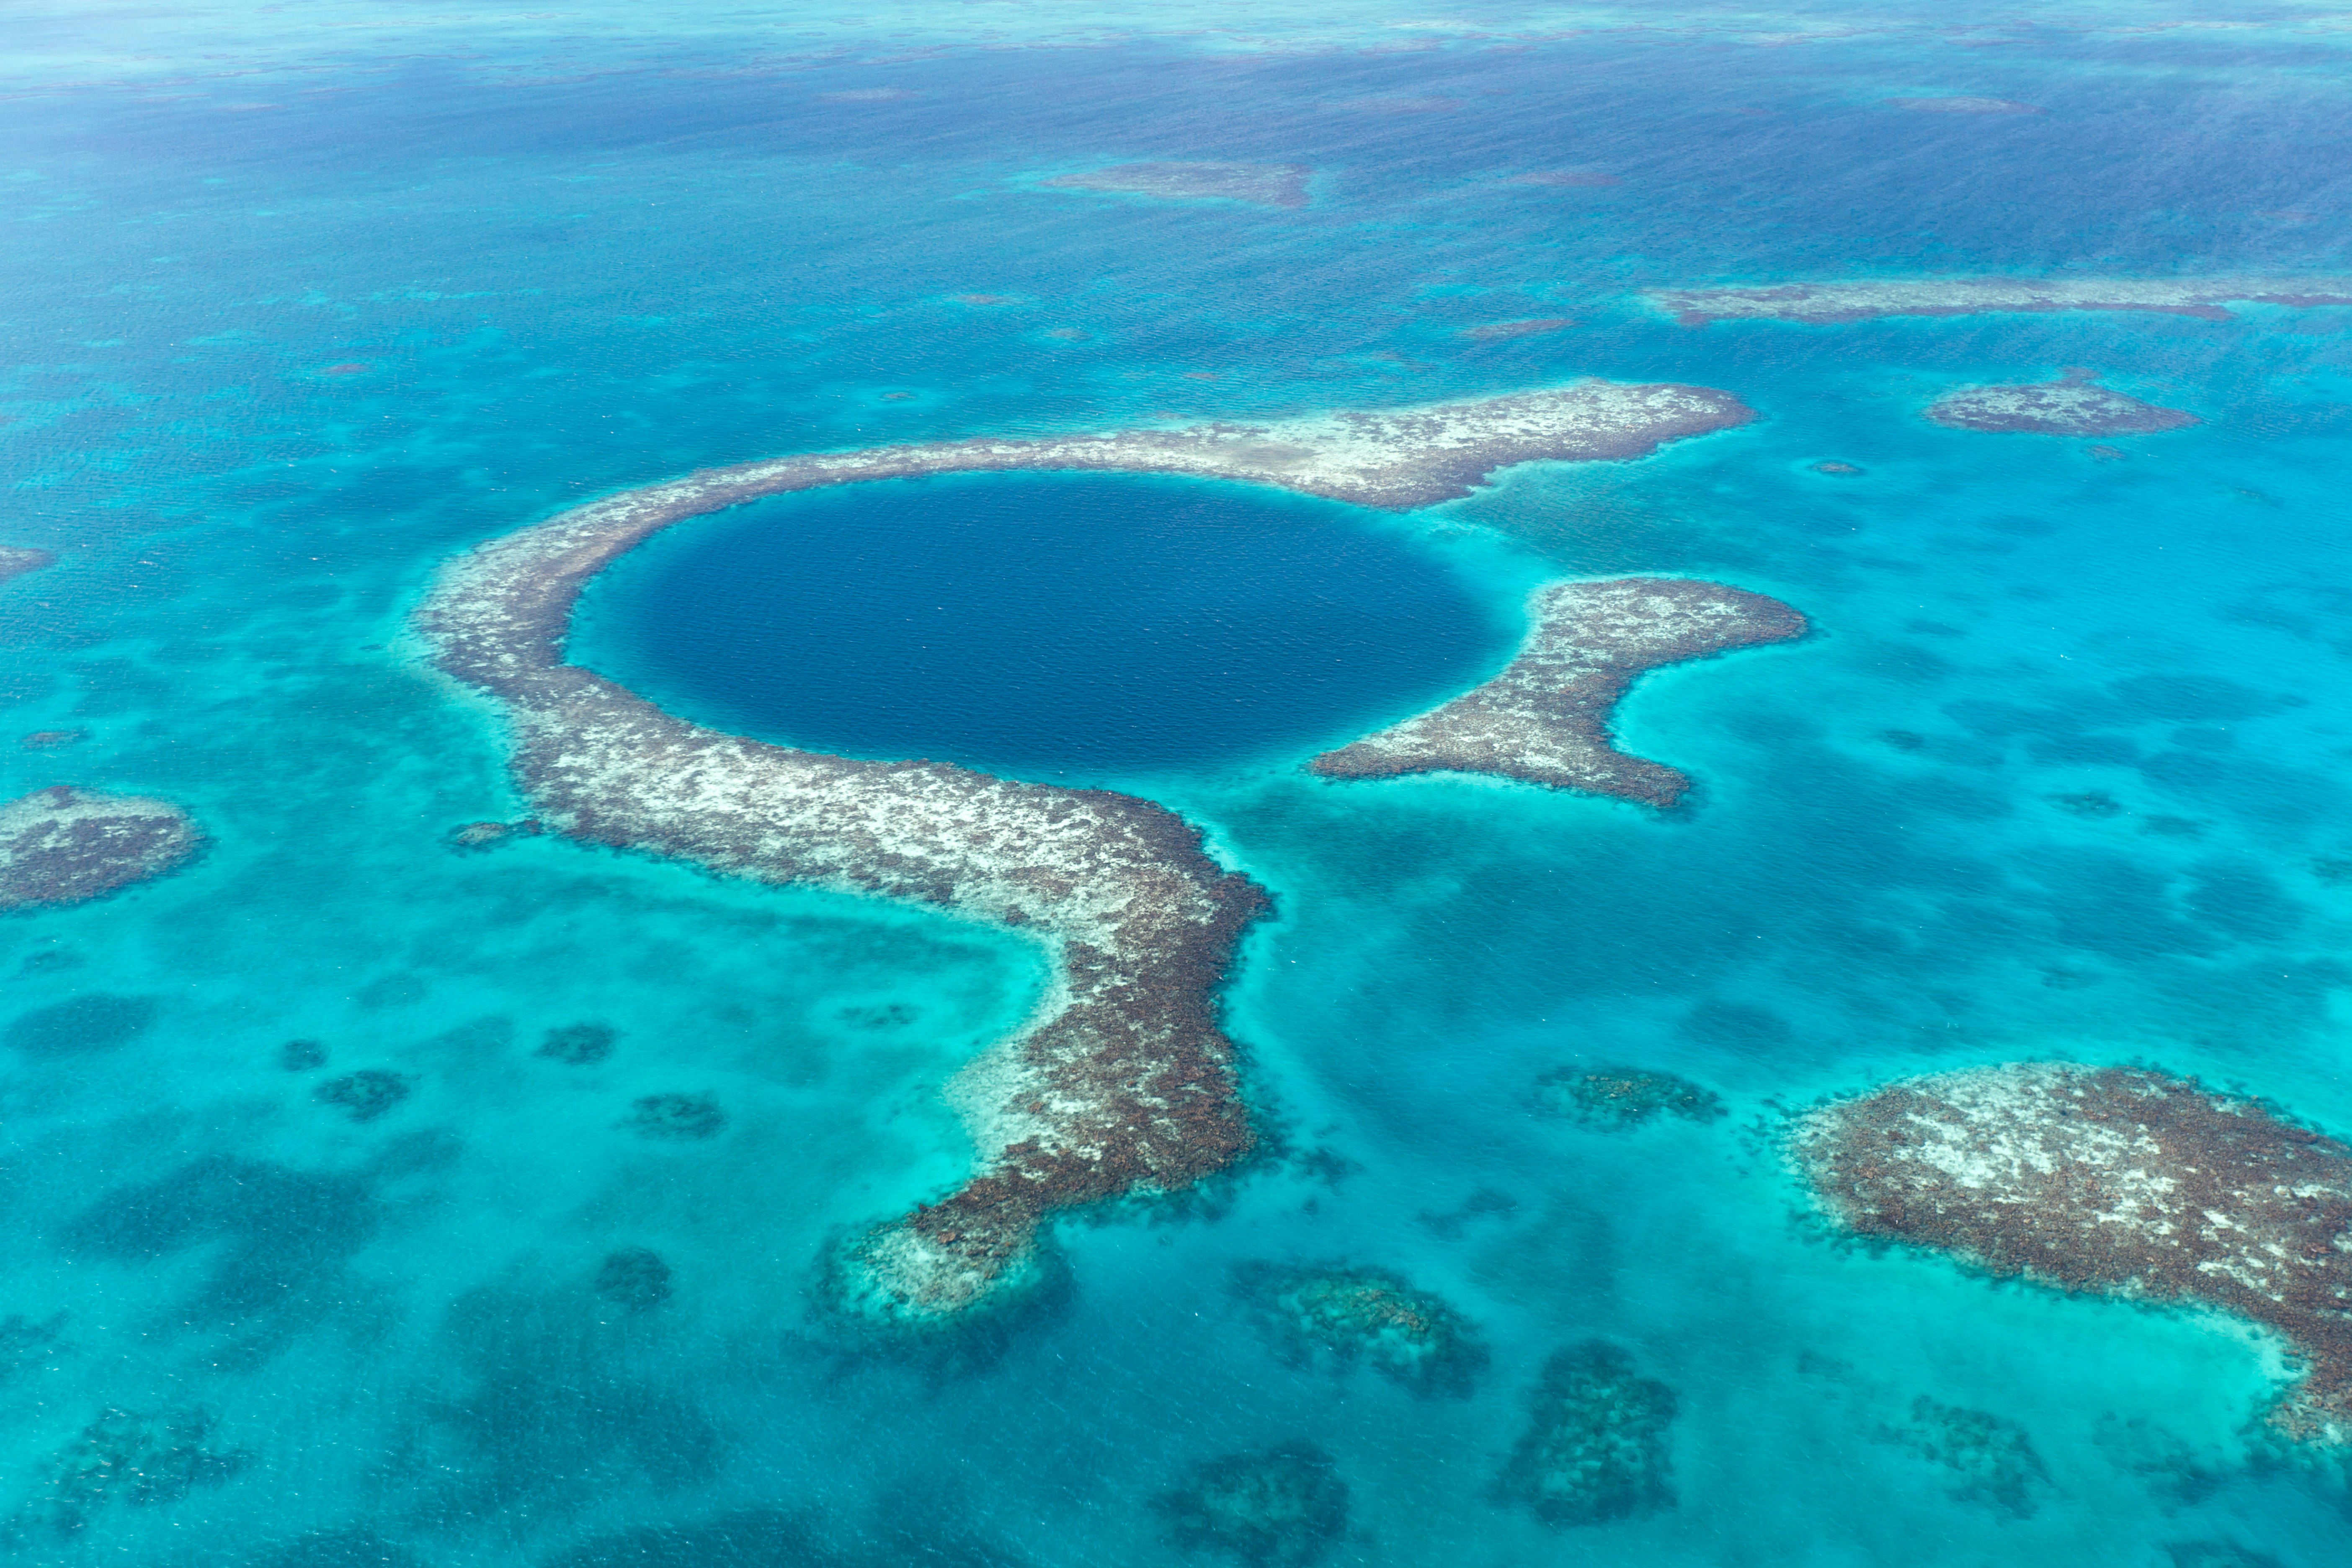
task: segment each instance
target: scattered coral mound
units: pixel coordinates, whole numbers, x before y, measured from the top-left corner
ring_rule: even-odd
[[[1249,1568],[1304,1568],[1322,1558],[1347,1531],[1349,1491],[1328,1456],[1310,1445],[1302,1443],[1221,1458],[1195,1467],[1184,1487],[1155,1497],[1150,1507],[1160,1518],[1170,1542],[1182,1551],[1228,1555]]]
[[[53,564],[55,558],[49,552],[34,548],[0,546],[0,584],[13,578]]]
[[[364,1123],[379,1119],[410,1096],[413,1089],[408,1078],[387,1069],[362,1069],[322,1083],[313,1092],[318,1102],[343,1109],[352,1121]]]
[[[152,1416],[110,1408],[48,1461],[35,1496],[17,1517],[16,1526],[41,1525],[65,1536],[85,1529],[94,1515],[113,1502],[145,1507],[179,1501],[199,1486],[219,1486],[244,1466],[245,1454],[208,1448],[213,1419],[203,1410],[185,1410]]]
[[[45,789],[0,805],[0,910],[76,904],[165,873],[192,855],[202,838],[187,814],[172,803],[157,798],[107,795],[59,785]]]
[[[2021,1519],[2036,1512],[2039,1492],[2048,1485],[2047,1469],[2024,1430],[2014,1423],[1986,1411],[1949,1405],[1923,1394],[1913,1400],[1907,1422],[1881,1427],[1879,1439],[1906,1448],[1954,1472],[1948,1490],[1958,1500],[1986,1502]]]
[[[2095,372],[2069,370],[2057,381],[2035,384],[1980,386],[1960,389],[1939,399],[1925,411],[1927,418],[1951,427],[1985,432],[2016,432],[2074,436],[2095,436],[2158,432],[2200,423],[2193,416],[2138,400],[2097,385]]]
[[[1655,667],[1739,647],[1797,638],[1807,630],[1803,616],[1775,599],[1720,584],[1678,579],[1632,578],[1548,584],[1531,601],[1532,629],[1510,666],[1486,684],[1434,710],[1312,760],[1311,771],[1328,777],[1367,778],[1439,771],[1482,773],[1671,807],[1682,798],[1691,781],[1677,770],[1617,751],[1608,730],[1612,712],[1636,676]]]
[[[1674,1506],[1668,1439],[1677,1406],[1676,1394],[1664,1384],[1639,1375],[1627,1352],[1597,1339],[1552,1355],[1534,1394],[1528,1426],[1517,1441],[1495,1488],[1499,1500],[1528,1508],[1543,1523],[1561,1528],[1603,1523]]]
[[[652,1250],[640,1247],[628,1247],[611,1252],[602,1262],[591,1286],[597,1295],[636,1313],[649,1310],[668,1299],[672,1293],[672,1270],[667,1262]]]
[[[1814,1110],[1794,1123],[1790,1154],[1828,1215],[1851,1233],[1936,1248],[2001,1276],[2019,1276],[2070,1290],[2152,1301],[2209,1304],[2271,1327],[2291,1342],[2306,1371],[2268,1415],[2272,1425],[2294,1438],[2340,1445],[2352,1435],[2352,1149],[2285,1121],[2257,1101],[2208,1091],[2193,1081],[2147,1069],[2024,1062],[1919,1078]]]
[[[1385,1270],[1339,1267],[1290,1268],[1258,1262],[1236,1269],[1235,1289],[1286,1360],[1304,1366],[1324,1359],[1343,1367],[1362,1360],[1381,1374],[1419,1395],[1466,1396],[1487,1361],[1487,1350],[1471,1324],[1444,1301]]]
[[[2352,279],[2220,277],[2158,279],[2092,278],[2053,279],[1998,278],[1838,281],[1760,287],[1647,291],[1643,298],[1685,325],[1696,326],[1716,321],[1768,319],[1816,323],[1847,322],[1889,316],[2085,310],[2139,310],[2226,320],[2228,303],[2262,303],[2300,307],[2352,304]]]
[[[2046,111],[2037,106],[2014,100],[1984,97],[1953,96],[1948,97],[1900,98],[1885,100],[1892,106],[1916,112],[1970,115],[2040,114]]]
[[[1263,483],[1397,510],[1459,496],[1497,466],[1528,460],[1623,458],[1754,417],[1736,398],[1700,387],[1588,383],[1482,402],[1118,435],[940,443],[799,457],[709,472],[588,503],[447,564],[417,616],[441,670],[503,703],[518,742],[516,774],[551,827],[583,841],[681,858],[724,875],[895,897],[1034,934],[1055,963],[1053,1005],[969,1067],[950,1089],[978,1150],[979,1172],[956,1194],[845,1244],[837,1261],[839,1300],[860,1315],[910,1326],[942,1323],[1035,1274],[1036,1232],[1050,1212],[1131,1194],[1178,1190],[1230,1163],[1252,1145],[1231,1043],[1218,1027],[1213,1002],[1240,932],[1267,904],[1260,889],[1208,858],[1197,830],[1160,806],[1128,795],[1011,782],[941,763],[862,761],[763,744],[694,726],[562,658],[562,641],[577,595],[599,570],[664,527],[763,496],[849,482],[949,471],[1042,468],[1181,473]]]
[[[1044,182],[1047,186],[1129,194],[1177,199],[1225,199],[1284,208],[1305,206],[1309,166],[1287,163],[1270,164],[1206,162],[1158,162],[1131,163],[1056,177]]]
[[[1545,1075],[1537,1080],[1536,1100],[1538,1110],[1599,1130],[1622,1130],[1643,1125],[1662,1112],[1704,1124],[1726,1114],[1720,1097],[1702,1086],[1672,1073],[1628,1067],[1607,1067],[1596,1068],[1561,1068]]]
[[[1458,336],[1475,341],[1499,341],[1553,332],[1576,326],[1579,322],[1573,318],[1547,318],[1512,321],[1475,325],[1461,329]]]

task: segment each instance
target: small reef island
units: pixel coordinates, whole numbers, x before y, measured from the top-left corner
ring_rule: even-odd
[[[1715,584],[1664,577],[1552,584],[1538,591],[1531,603],[1532,628],[1512,662],[1498,676],[1459,699],[1313,760],[1310,770],[1328,778],[1371,778],[1438,771],[1486,773],[1669,807],[1680,801],[1691,783],[1680,771],[1617,751],[1608,731],[1610,715],[1636,676],[1656,666],[1803,636],[1805,617],[1778,600]]]
[[[1307,205],[1307,181],[1312,171],[1307,165],[1201,162],[1133,163],[1043,181],[1045,186],[1180,199],[1226,199],[1280,208],[1297,208]]]
[[[2098,385],[2095,371],[2069,369],[2056,381],[2035,384],[1976,386],[1957,390],[1936,401],[1924,412],[1928,420],[1952,427],[1982,432],[2091,436],[2155,433],[2200,423],[2194,416],[2139,400]]]
[[[2352,1148],[2282,1119],[2265,1105],[2150,1069],[2021,1062],[1914,1079],[1814,1109],[1793,1124],[1791,1161],[1831,1221],[1859,1237],[1906,1243],[1949,1255],[1990,1272],[2097,1296],[2216,1308],[2275,1330],[2305,1364],[2303,1376],[2269,1412],[2268,1422],[2287,1437],[2336,1446],[2352,1440]]]
[[[2075,310],[2137,310],[2227,320],[2226,303],[2261,303],[2301,307],[2352,304],[2352,278],[2221,278],[2161,279],[2034,279],[2000,278],[1824,282],[1762,287],[1647,291],[1644,298],[1687,327],[1720,321],[1765,319],[1813,323],[1848,322],[1891,316],[1943,316],[1993,312],[2041,312]]]
[[[1013,1300],[1045,1274],[1036,1233],[1047,1214],[1127,1195],[1177,1191],[1233,1163],[1254,1143],[1231,1044],[1218,1026],[1214,1001],[1242,929],[1267,906],[1262,890],[1204,855],[1199,831],[1155,803],[1108,792],[1016,783],[944,763],[863,761],[754,742],[693,725],[563,658],[563,640],[578,595],[599,570],[665,527],[765,496],[837,484],[951,471],[1052,469],[1173,473],[1251,481],[1397,511],[1456,498],[1495,468],[1525,460],[1623,458],[1755,417],[1736,397],[1703,387],[1591,382],[1467,404],[1091,436],[935,443],[796,457],[701,473],[583,504],[446,564],[415,617],[440,670],[498,700],[511,724],[517,778],[547,826],[579,841],[679,858],[722,875],[904,899],[1034,935],[1055,966],[1047,1000],[1027,1026],[968,1065],[949,1089],[978,1154],[976,1174],[942,1201],[849,1239],[835,1260],[835,1304],[877,1327],[943,1326],[981,1304]]]
[[[186,813],[173,803],[157,798],[110,795],[58,785],[0,805],[0,910],[77,904],[169,872],[195,851],[202,837]]]

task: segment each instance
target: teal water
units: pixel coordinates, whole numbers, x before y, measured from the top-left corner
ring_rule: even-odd
[[[1932,1260],[1837,1250],[1805,1228],[1765,1137],[1782,1108],[1907,1072],[2036,1055],[2148,1060],[2252,1089],[2344,1133],[2348,919],[2345,311],[2242,308],[2225,322],[2108,313],[1682,330],[1643,310],[1633,289],[1851,275],[2347,271],[2340,47],[2283,13],[2240,30],[2129,31],[2105,13],[1965,48],[1932,16],[1819,9],[1775,24],[1868,34],[1768,46],[1740,19],[1679,35],[1468,25],[1427,36],[1336,8],[1276,51],[1166,39],[838,36],[822,50],[691,8],[634,32],[283,43],[247,17],[207,65],[21,68],[10,100],[1,543],[55,549],[59,564],[0,588],[5,733],[86,728],[67,750],[0,749],[0,799],[58,782],[171,795],[210,836],[189,869],[113,900],[0,925],[0,1480],[16,1559],[77,1563],[1179,1563],[1148,1501],[1220,1454],[1311,1440],[1349,1488],[1337,1563],[2326,1563],[2352,1540],[2341,1462],[2273,1453],[2249,1429],[2280,1373],[2275,1351],[2225,1325],[1987,1284]],[[1278,1161],[1245,1171],[1185,1212],[1065,1224],[1068,1293],[999,1346],[947,1370],[844,1349],[811,1306],[827,1238],[951,1188],[971,1159],[939,1086],[1034,1004],[1044,966],[1016,940],[894,905],[750,888],[542,837],[460,855],[451,829],[519,816],[495,721],[421,670],[404,620],[438,562],[586,497],[715,464],[823,447],[1360,406],[1518,390],[1588,374],[1726,387],[1763,419],[1636,463],[1514,469],[1470,499],[1397,519],[1174,481],[1136,481],[1171,509],[1112,559],[1055,555],[1052,604],[1159,559],[1206,603],[1265,595],[1243,727],[1168,695],[1169,665],[1114,616],[1084,628],[1109,690],[1152,694],[1163,744],[1105,750],[1053,680],[1015,680],[961,616],[1007,767],[1136,789],[1183,814],[1277,902],[1246,942],[1226,1005]],[[1698,781],[1680,815],[1451,777],[1325,784],[1304,757],[1489,668],[1536,582],[1633,571],[1701,574],[1788,599],[1816,637],[1646,679],[1621,715],[1624,742]],[[1597,1334],[1678,1392],[1671,1510],[1557,1531],[1489,1497],[1547,1356]],[[1398,1271],[1474,1321],[1492,1352],[1468,1399],[1420,1400],[1372,1373],[1286,1364],[1230,1288],[1236,1266],[1331,1259]],[[61,1532],[37,1514],[56,1456],[107,1410],[205,1413],[230,1472]],[[2203,424],[2107,444],[1943,430],[1916,411],[1954,384],[2044,379],[2075,363]],[[980,568],[1101,521],[1065,479],[953,483],[1020,526],[975,558],[922,508],[827,497],[994,603]],[[1309,163],[1314,202],[1297,213],[1044,191],[1053,174],[1150,156]],[[1725,1096],[1728,1118],[1605,1136],[1535,1115],[1538,1074],[1622,1061],[1685,1073]],[[663,552],[728,573],[731,541],[798,497],[681,529],[599,586],[584,640],[661,634]],[[1908,1439],[1920,1397],[2012,1423],[2042,1466],[2012,1508]],[[919,742],[925,706],[878,633],[866,673],[899,729],[832,731],[878,754]],[[705,1141],[650,1140],[629,1124],[639,1098],[707,1095],[724,1124]],[[1378,669],[1275,701],[1316,625]],[[635,1312],[593,1288],[618,1249],[662,1258],[669,1296]],[[411,1093],[371,1121],[315,1099],[320,1083],[362,1069],[403,1074]],[[2041,116],[1921,116],[1878,104],[1934,92],[2026,100]],[[611,1028],[602,1061],[541,1056],[549,1030]],[[1462,327],[1559,315],[1577,328],[1497,342]],[[1423,622],[1388,644],[1354,620],[1369,604]],[[1615,174],[1613,187],[1510,184],[1564,166]],[[120,53],[68,16],[40,37]],[[1172,519],[1214,510],[1208,560]],[[919,574],[858,590],[920,605]]]

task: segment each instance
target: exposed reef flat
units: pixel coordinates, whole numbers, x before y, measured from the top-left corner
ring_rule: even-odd
[[[32,548],[0,546],[0,584],[16,577],[52,564],[55,557],[48,552]]]
[[[1544,1523],[1559,1528],[1591,1525],[1655,1511],[1675,1505],[1668,1441],[1679,1402],[1673,1388],[1639,1374],[1626,1351],[1597,1339],[1551,1356],[1531,1400],[1529,1421],[1496,1485],[1496,1500],[1527,1507]]]
[[[0,910],[77,904],[166,872],[193,854],[201,837],[186,813],[167,800],[108,795],[59,785],[0,805]]]
[[[1645,299],[1689,327],[1717,321],[1766,319],[1820,323],[1847,322],[1889,316],[2085,310],[2138,310],[2227,320],[2226,303],[2265,303],[2301,307],[2352,304],[2352,279],[2337,277],[2283,278],[2225,277],[2164,279],[2042,279],[1998,278],[1832,282],[1748,288],[1647,291]]]
[[[1263,1263],[1244,1266],[1236,1271],[1236,1291],[1287,1362],[1302,1366],[1325,1359],[1343,1366],[1362,1360],[1381,1375],[1420,1395],[1467,1396],[1488,1354],[1472,1325],[1444,1301],[1385,1270],[1338,1267],[1283,1268]]]
[[[1043,183],[1049,186],[1187,199],[1219,198],[1283,208],[1303,207],[1307,200],[1306,183],[1312,170],[1307,165],[1202,162],[1160,162],[1131,163],[1056,177]]]
[[[947,443],[798,457],[708,472],[586,504],[449,563],[417,615],[441,670],[498,699],[512,721],[518,780],[550,826],[579,840],[685,858],[719,874],[906,899],[1034,935],[1055,963],[1047,999],[1030,1025],[971,1064],[950,1089],[977,1149],[977,1173],[942,1202],[850,1240],[837,1262],[836,1299],[864,1317],[912,1326],[940,1322],[1038,1278],[1035,1231],[1048,1212],[1132,1194],[1178,1190],[1228,1164],[1252,1145],[1231,1043],[1218,1028],[1213,1000],[1241,930],[1266,906],[1262,891],[1202,854],[1199,832],[1162,807],[1130,796],[1006,781],[943,763],[861,761],[760,743],[692,725],[562,658],[562,641],[577,595],[597,571],[664,527],[763,496],[849,482],[961,470],[1080,469],[1181,473],[1255,481],[1395,510],[1459,496],[1495,467],[1529,459],[1622,458],[1754,416],[1731,396],[1702,388],[1588,383],[1486,402],[1104,436]]]
[[[1946,395],[1924,411],[1928,419],[1949,426],[1975,431],[2084,436],[2153,433],[2200,423],[2192,415],[2145,402],[2098,385],[2095,373],[2079,369],[2067,371],[2059,380],[2042,384],[1969,387]]]
[[[1549,584],[1530,601],[1532,629],[1510,666],[1486,684],[1445,705],[1312,760],[1311,771],[1327,777],[1365,778],[1443,771],[1487,773],[1671,807],[1691,782],[1680,771],[1615,750],[1607,727],[1612,711],[1637,675],[1658,666],[1743,647],[1793,639],[1806,631],[1804,616],[1780,601],[1725,585],[1678,579],[1633,578]]]
[[[2193,1081],[2147,1069],[2025,1062],[1919,1078],[1814,1110],[1793,1125],[1791,1158],[1830,1217],[1851,1233],[1934,1248],[1990,1271],[2084,1293],[2215,1307],[2273,1328],[2290,1342],[2306,1370],[2269,1414],[2271,1424],[2295,1439],[2342,1445],[2352,1436],[2352,1149],[2278,1118],[2258,1101],[2208,1092]]]

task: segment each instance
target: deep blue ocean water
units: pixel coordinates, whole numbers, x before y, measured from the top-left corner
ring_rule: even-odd
[[[2323,1128],[2350,1132],[2352,546],[2343,527],[2348,312],[2245,307],[2224,321],[2109,313],[1681,329],[1635,301],[1637,288],[1853,276],[2352,272],[2342,45],[2290,13],[2230,12],[2244,29],[2134,30],[2154,13],[2001,18],[1825,7],[1784,17],[1597,26],[1333,13],[1272,48],[1221,42],[1276,20],[1187,12],[1203,38],[927,31],[921,13],[824,34],[684,7],[635,29],[274,36],[257,13],[167,68],[59,13],[41,34],[113,61],[15,66],[0,266],[0,543],[55,549],[59,564],[0,588],[5,733],[86,728],[74,748],[0,752],[0,799],[56,782],[170,795],[210,836],[188,870],[101,903],[0,920],[0,1518],[41,1497],[55,1456],[107,1410],[206,1413],[224,1468],[180,1498],[8,1536],[28,1563],[1179,1563],[1147,1501],[1218,1454],[1308,1439],[1350,1488],[1343,1563],[2325,1564],[2352,1546],[2343,1463],[2277,1455],[2249,1436],[2278,1355],[2231,1325],[1988,1284],[1933,1260],[1837,1250],[1810,1232],[1763,1137],[1783,1109],[1904,1073],[2034,1056],[2154,1062],[2267,1094]],[[1300,1157],[1247,1172],[1186,1213],[1064,1225],[1068,1297],[982,1362],[946,1372],[840,1351],[810,1308],[826,1239],[952,1187],[971,1158],[939,1085],[1034,1005],[1044,968],[1016,939],[889,904],[749,887],[543,838],[460,856],[452,828],[519,814],[495,721],[421,669],[404,620],[439,561],[585,498],[710,465],[829,447],[1366,406],[1513,391],[1585,374],[1722,386],[1764,417],[1636,463],[1516,468],[1469,499],[1401,518],[1183,480],[974,477],[777,500],[677,531],[616,568],[585,608],[580,655],[697,717],[873,754],[929,753],[1149,794],[1275,894],[1226,1003],[1267,1128]],[[1327,784],[1304,758],[1491,669],[1537,582],[1633,571],[1706,575],[1788,599],[1817,636],[1646,679],[1621,714],[1624,742],[1698,781],[1682,814],[1450,777]],[[1598,1334],[1678,1391],[1672,1510],[1557,1531],[1489,1497],[1546,1356]],[[1371,1374],[1286,1365],[1232,1294],[1234,1267],[1267,1258],[1393,1268],[1453,1304],[1493,1349],[1471,1398],[1421,1401]],[[2076,363],[2203,423],[2107,444],[1941,429],[1917,411],[1956,384],[2045,379]],[[1539,1073],[1621,1061],[1684,1072],[1726,1096],[1727,1120],[1604,1137],[1533,1114]],[[1042,188],[1054,174],[1146,157],[1310,163],[1307,208],[1169,204]],[[1904,1440],[1921,1397],[2012,1422],[2042,1465],[2022,1512]],[[636,1097],[710,1095],[727,1124],[707,1142],[652,1142],[622,1125]],[[590,1289],[616,1248],[665,1258],[671,1297],[632,1314]],[[370,1121],[313,1098],[322,1075],[401,1072],[413,1094]],[[1920,115],[1884,101],[1941,93],[2024,100],[2042,115]],[[538,1054],[550,1029],[610,1027],[611,1056],[576,1066]],[[783,1549],[775,1515],[807,1515],[838,1557]],[[1559,315],[1575,329],[1495,342],[1464,327]],[[1512,184],[1561,167],[1613,174],[1611,187]]]

